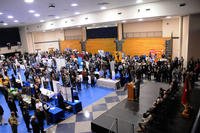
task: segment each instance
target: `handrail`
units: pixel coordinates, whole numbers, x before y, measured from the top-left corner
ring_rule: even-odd
[[[200,123],[200,108],[198,112],[198,113],[192,128],[191,133],[197,133],[198,124]]]
[[[113,128],[114,124],[115,122],[116,124],[116,121],[117,117],[112,123],[109,129],[109,133],[111,133],[111,129]]]

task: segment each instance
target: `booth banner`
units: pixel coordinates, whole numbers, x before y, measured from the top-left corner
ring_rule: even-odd
[[[60,83],[58,82],[60,81],[52,80],[53,85],[53,89],[56,94],[59,93],[58,85],[56,85]]]
[[[71,87],[65,87],[65,89],[67,96],[67,100],[70,102],[72,102],[72,94]]]

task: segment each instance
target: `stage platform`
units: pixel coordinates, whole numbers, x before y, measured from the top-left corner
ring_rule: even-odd
[[[140,97],[139,101],[129,101],[126,99],[116,105],[112,108],[95,119],[91,122],[91,128],[93,132],[98,133],[102,133],[116,132],[116,117],[119,121],[118,122],[118,133],[137,133],[138,123],[139,122],[141,121],[142,115],[152,104],[157,97],[159,92],[157,87],[155,86],[159,84],[160,83],[154,83],[150,82],[145,85],[141,90]],[[190,133],[190,131],[192,127],[199,108],[200,106],[200,100],[199,102],[198,98],[200,95],[200,87],[198,84],[194,89],[192,95],[191,104],[194,108],[192,116],[190,119],[185,119],[180,115],[181,111],[182,113],[183,107],[180,103],[180,101],[177,101],[177,105],[174,106],[176,107],[168,107],[173,109],[173,114],[169,116],[165,122],[166,123],[162,123],[163,126],[152,127],[149,128],[148,133]],[[165,89],[169,88],[168,87],[168,85],[162,87]],[[133,126],[134,124],[134,128],[133,130]]]

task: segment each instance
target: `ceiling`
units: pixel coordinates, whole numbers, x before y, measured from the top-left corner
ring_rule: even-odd
[[[80,12],[78,13],[83,14],[91,12],[100,11],[102,6],[106,7],[106,9],[110,9],[122,7],[132,5],[137,5],[136,0],[36,0],[32,3],[25,3],[24,0],[0,0],[0,13],[4,13],[0,15],[0,27],[10,27],[17,26],[28,25],[38,23],[42,20],[47,21],[55,19],[55,16],[59,16],[61,18],[69,17],[71,16],[75,16],[75,12]],[[143,0],[143,2],[138,4],[141,4],[160,1],[167,1],[165,0]],[[41,15],[38,17],[34,17],[34,13],[30,13],[27,11],[32,10]],[[72,2],[78,4],[78,6],[74,7],[71,6]],[[49,8],[49,4],[51,4],[55,5],[55,8]],[[15,18],[7,18],[8,15],[11,15]],[[5,26],[3,24],[3,23],[7,23],[9,25]],[[18,20],[20,22],[14,22],[14,20]]]

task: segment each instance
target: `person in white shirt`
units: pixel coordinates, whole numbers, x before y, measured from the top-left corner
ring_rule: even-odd
[[[41,110],[39,111],[43,111],[43,106],[41,102],[40,103],[39,99],[36,99],[36,109]]]

